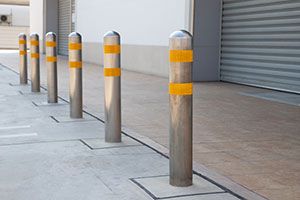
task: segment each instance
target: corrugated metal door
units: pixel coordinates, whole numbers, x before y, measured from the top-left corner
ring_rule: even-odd
[[[75,0],[72,0],[72,20],[71,18],[72,22],[71,27],[71,32],[74,32],[75,30],[75,19],[76,21],[75,16]]]
[[[68,55],[68,36],[71,31],[71,5],[70,0],[59,0],[58,3],[58,53],[62,55]]]
[[[300,0],[224,0],[223,11],[221,61],[221,80],[226,81],[279,89],[300,93]]]

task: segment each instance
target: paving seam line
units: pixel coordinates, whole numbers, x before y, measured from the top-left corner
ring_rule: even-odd
[[[171,199],[176,198],[187,197],[202,196],[208,195],[221,194],[228,194],[228,192],[224,191],[222,192],[216,192],[200,193],[191,194],[183,195],[179,195],[173,196],[163,197],[155,198],[158,200]]]
[[[132,178],[128,179],[133,182],[135,185],[141,189],[150,196],[153,200],[157,200],[156,196],[155,196],[141,184]]]

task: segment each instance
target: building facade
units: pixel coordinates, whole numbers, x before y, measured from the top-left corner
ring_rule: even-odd
[[[193,35],[194,52],[193,75],[194,81],[225,81],[293,92],[300,94],[300,2],[295,0],[165,0],[55,0],[30,0],[30,22],[31,32],[36,32],[43,36],[50,31],[56,32],[58,36],[58,47],[60,55],[68,55],[68,33],[75,31],[81,33],[83,41],[83,61],[103,65],[103,35],[110,30],[118,31],[121,35],[122,49],[122,68],[133,71],[165,77],[168,77],[168,44],[169,36],[174,30],[184,29],[190,31]]]
[[[19,33],[23,32],[27,34],[29,34],[29,5],[15,5],[1,4],[4,3],[0,1],[0,48],[3,49],[17,49],[19,46],[18,41],[18,37]]]

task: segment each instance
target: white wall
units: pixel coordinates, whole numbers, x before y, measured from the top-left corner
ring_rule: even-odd
[[[30,33],[36,33],[39,35],[40,39],[40,51],[42,51],[44,42],[43,43],[45,31],[44,28],[44,0],[30,0]]]
[[[21,33],[29,34],[29,27],[21,26],[0,26],[0,49],[18,49],[19,47],[19,39],[18,35]],[[29,47],[29,42],[27,39],[27,47]]]
[[[167,46],[169,35],[174,31],[180,29],[188,29],[189,26],[186,22],[186,6],[187,0],[100,0],[76,0],[76,30],[83,35],[83,42],[103,42],[103,35],[110,30],[117,30],[121,35],[121,39],[123,44]]]
[[[8,15],[12,13],[12,25],[15,26],[29,26],[29,6],[25,6],[9,5],[0,5],[0,15],[4,14],[8,14]]]

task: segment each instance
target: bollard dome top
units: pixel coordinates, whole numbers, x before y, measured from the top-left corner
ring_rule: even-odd
[[[192,36],[188,31],[184,30],[181,30],[173,32],[170,36],[170,38],[192,38]]]
[[[38,41],[39,35],[37,33],[33,33],[30,35],[31,39],[36,38]]]
[[[120,37],[120,34],[118,32],[114,31],[109,31],[105,33],[104,36],[105,37]]]
[[[68,37],[81,37],[81,35],[77,32],[74,32],[70,33]]]
[[[46,41],[56,41],[56,34],[53,32],[48,32],[46,35]]]
[[[46,35],[46,37],[56,36],[57,35],[53,32],[48,32]]]
[[[26,39],[26,34],[24,33],[20,33],[19,35],[19,39],[20,38]]]

